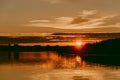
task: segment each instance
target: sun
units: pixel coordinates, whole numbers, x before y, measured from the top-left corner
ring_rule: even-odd
[[[82,44],[82,42],[81,41],[77,41],[75,42],[76,46],[81,46]]]

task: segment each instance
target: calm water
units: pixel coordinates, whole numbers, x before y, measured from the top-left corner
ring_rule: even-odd
[[[80,56],[76,55],[60,55],[59,53],[53,52],[19,52],[14,53],[16,52],[7,53],[9,52],[1,52],[0,55],[0,80],[120,80],[120,67],[118,66],[113,66],[101,65],[97,63],[92,63],[84,61]]]

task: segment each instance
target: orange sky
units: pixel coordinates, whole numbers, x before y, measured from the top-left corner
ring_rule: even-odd
[[[119,12],[120,14],[120,0],[1,0],[0,3],[0,33],[30,33],[49,32],[120,32],[120,17]]]

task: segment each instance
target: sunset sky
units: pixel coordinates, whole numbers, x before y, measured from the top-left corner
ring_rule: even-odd
[[[0,33],[4,34],[5,33],[30,33],[49,32],[120,32],[120,0],[0,0]]]

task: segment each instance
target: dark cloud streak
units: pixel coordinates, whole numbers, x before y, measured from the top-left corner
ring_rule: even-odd
[[[78,24],[82,23],[90,21],[88,20],[90,19],[86,19],[81,17],[78,17],[74,19],[71,23],[72,24]]]

